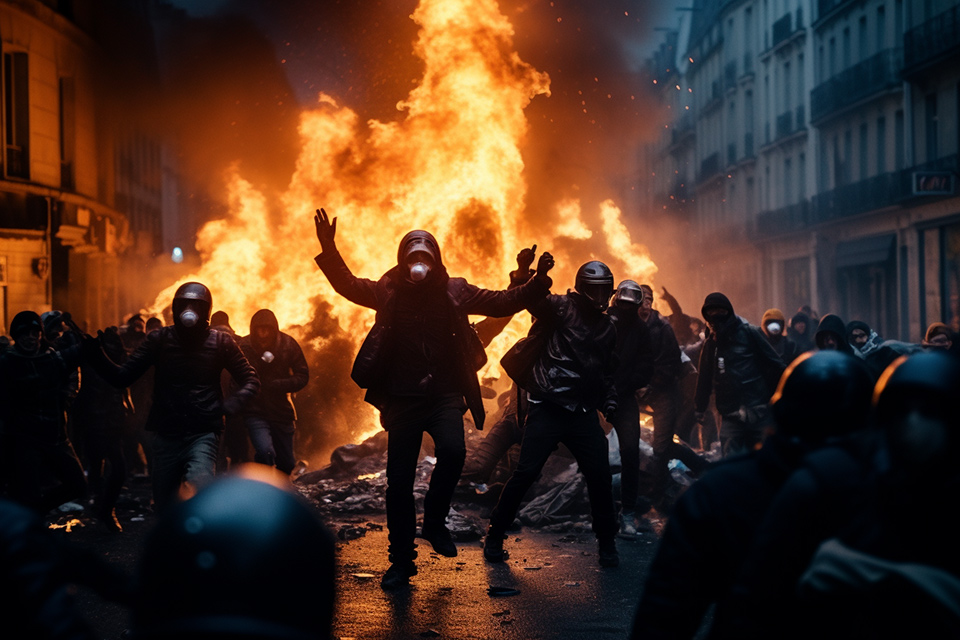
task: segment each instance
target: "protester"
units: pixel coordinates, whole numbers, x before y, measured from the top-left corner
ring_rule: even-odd
[[[132,638],[139,640],[176,638],[185,640],[250,638],[260,640],[329,639],[335,600],[335,550],[333,538],[316,516],[315,511],[278,478],[270,476],[265,469],[244,471],[241,475],[219,479],[199,492],[193,499],[178,504],[164,514],[145,542],[138,574],[139,589],[133,613]]]
[[[376,282],[354,276],[335,247],[336,219],[331,222],[323,208],[318,210],[314,220],[322,253],[314,259],[337,292],[353,302],[377,310],[377,318],[358,353],[352,372],[353,380],[368,391],[365,399],[380,410],[382,426],[388,431],[387,506],[391,566],[380,581],[384,589],[404,588],[416,572],[415,557],[416,512],[413,490],[417,461],[424,433],[429,433],[434,441],[437,461],[424,502],[423,536],[441,556],[455,557],[458,550],[445,524],[451,500],[466,457],[462,415],[468,406],[478,429],[484,425],[484,412],[476,372],[487,360],[478,336],[468,323],[467,315],[509,316],[535,303],[548,293],[553,259],[548,252],[540,255],[536,275],[520,286],[506,291],[488,291],[448,275],[436,239],[427,231],[413,230],[401,239],[396,264]]]
[[[760,331],[736,315],[728,298],[723,293],[715,292],[706,296],[701,313],[712,331],[701,353],[696,401],[696,411],[700,414],[706,411],[711,393],[715,396],[716,407],[722,418],[720,437],[724,456],[752,450],[762,441],[764,427],[768,424],[767,404],[786,366]]]
[[[785,335],[786,331],[784,314],[777,308],[766,310],[762,318],[760,327],[767,340],[778,354],[785,365],[789,365],[801,352],[796,343]]]
[[[644,297],[644,290],[633,280],[624,280],[618,285],[612,306],[606,311],[613,321],[616,329],[616,351],[618,362],[614,377],[618,400],[617,411],[612,415],[611,423],[617,434],[621,463],[621,494],[622,520],[620,532],[623,537],[635,537],[637,533],[637,518],[650,508],[649,502],[645,497],[638,508],[640,481],[640,411],[636,393],[648,384],[654,372],[654,358],[649,329],[639,314]]]
[[[237,413],[261,387],[256,373],[230,334],[208,328],[213,296],[204,284],[189,282],[178,287],[173,299],[174,325],[150,333],[124,364],[119,366],[107,357],[96,340],[88,340],[84,346],[98,373],[116,387],[126,387],[152,368],[154,372],[153,402],[147,421],[147,429],[155,433],[151,473],[155,508],[162,512],[180,497],[188,497],[213,477],[224,415]],[[221,385],[221,372],[226,369],[238,384],[237,392],[224,400]]]
[[[676,504],[665,529],[636,613],[632,638],[694,638],[710,606],[716,604],[721,618],[733,583],[752,544],[753,536],[775,495],[805,455],[835,438],[865,427],[872,393],[872,378],[862,360],[831,352],[806,352],[786,370],[771,401],[775,422],[774,432],[763,441],[762,449],[721,461],[685,492]]]
[[[10,333],[15,345],[0,352],[0,453],[3,457],[2,469],[6,471],[11,498],[43,515],[50,510],[71,500],[78,500],[84,497],[87,485],[82,466],[66,431],[66,405],[71,379],[81,362],[81,347],[76,345],[57,351],[50,347],[42,348],[44,328],[39,315],[32,311],[21,311],[11,320]],[[51,485],[48,479],[51,475],[56,483]]]
[[[526,341],[534,351],[520,369],[503,364],[515,383],[528,393],[529,409],[517,466],[501,492],[497,506],[492,513],[484,547],[484,557],[489,563],[503,562],[509,557],[502,544],[507,530],[511,528],[522,499],[539,475],[549,456],[561,441],[573,453],[586,480],[593,519],[593,530],[599,542],[599,560],[602,567],[615,567],[620,563],[615,538],[618,529],[606,440],[597,413],[599,409],[610,419],[617,410],[617,394],[613,376],[616,366],[615,351],[617,335],[611,318],[603,313],[613,292],[613,276],[608,267],[600,261],[591,261],[578,268],[575,290],[563,295],[550,295],[534,304],[529,309],[536,320]],[[523,350],[523,346],[514,348],[514,355]]]
[[[816,344],[814,339],[815,329],[813,321],[807,314],[802,311],[798,311],[791,319],[787,332],[787,337],[796,343],[800,353],[812,350],[816,348]]]
[[[279,330],[278,320],[270,309],[261,309],[254,314],[250,323],[250,334],[239,341],[241,349],[256,371],[261,381],[261,390],[248,404],[242,412],[244,422],[255,451],[254,461],[274,467],[289,475],[297,464],[294,452],[294,439],[297,417],[293,399],[294,394],[305,387],[309,379],[309,369],[301,348],[293,337]]]

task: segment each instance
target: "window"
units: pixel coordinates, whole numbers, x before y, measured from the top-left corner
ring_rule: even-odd
[[[885,117],[878,117],[876,127],[876,171],[878,175],[886,172],[886,126]]]
[[[843,183],[848,184],[852,178],[852,166],[853,133],[851,129],[847,129],[844,133],[843,164],[842,174],[843,176]]]
[[[798,170],[799,174],[798,183],[798,196],[801,201],[806,198],[806,169],[805,154],[801,152],[798,157]]]
[[[29,115],[27,54],[20,52],[4,53],[4,91],[5,95],[4,106],[5,127],[4,131],[6,171],[7,176],[29,179]]]
[[[885,6],[881,4],[877,9],[876,32],[876,49],[878,52],[885,49],[886,37],[886,21]]]
[[[831,77],[837,73],[836,46],[835,38],[831,37],[829,40],[828,67],[829,75]]]
[[[938,158],[938,114],[937,95],[935,92],[925,96],[925,120],[926,158],[927,162],[932,162]]]
[[[74,83],[73,78],[60,78],[59,84],[60,110],[59,114],[60,126],[60,147],[61,187],[68,190],[75,190],[74,164],[75,160],[75,102]]]
[[[861,16],[858,25],[858,36],[859,58],[861,61],[867,59],[869,56],[868,43],[867,20],[866,16]]]
[[[792,159],[788,157],[784,161],[783,192],[783,205],[785,206],[793,204],[793,182]]]
[[[859,130],[859,179],[864,181],[867,177],[868,151],[868,127],[867,123],[861,123]]]
[[[847,70],[851,65],[851,36],[850,27],[844,28],[842,33],[843,37],[842,44],[842,68]]]
[[[902,170],[905,166],[905,149],[904,110],[897,110],[895,114],[895,170]]]

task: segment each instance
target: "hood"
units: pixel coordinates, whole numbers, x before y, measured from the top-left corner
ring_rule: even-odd
[[[727,297],[723,294],[719,292],[715,292],[706,296],[704,303],[701,309],[701,316],[705,318],[705,309],[712,307],[719,307],[728,310],[731,316],[735,315],[732,305]]]
[[[810,317],[806,314],[802,312],[798,312],[790,319],[790,330],[801,335],[809,336],[813,330],[811,323]],[[801,333],[794,328],[798,323],[804,323],[805,327],[805,331]]]
[[[815,336],[815,343],[819,349],[823,349],[823,340],[824,334],[830,332],[834,333],[838,337],[839,349],[845,353],[852,354],[853,350],[846,337],[846,327],[842,319],[838,316],[834,314],[826,314],[820,321]]]
[[[407,233],[401,240],[399,244],[397,259],[397,265],[403,266],[408,256],[417,251],[423,251],[431,255],[436,262],[436,267],[442,267],[443,264],[438,242],[432,234],[423,230],[414,230]]]
[[[273,345],[276,341],[279,334],[279,328],[278,321],[274,313],[268,309],[261,309],[255,313],[251,319],[250,326],[250,332],[251,340],[261,348]],[[270,329],[270,337],[261,345],[256,337],[255,329],[259,327],[266,327]]]
[[[775,308],[766,310],[762,317],[760,327],[764,334],[770,337],[780,338],[786,335],[786,324],[785,317],[782,311]],[[771,336],[767,330],[767,325],[772,322],[776,322],[780,324],[781,329],[780,333],[775,336]]]

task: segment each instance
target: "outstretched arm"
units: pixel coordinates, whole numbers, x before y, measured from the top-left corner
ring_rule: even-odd
[[[358,278],[350,271],[336,247],[335,238],[337,218],[330,219],[323,208],[317,210],[314,217],[317,237],[321,247],[321,254],[315,257],[315,261],[326,276],[336,292],[354,303],[378,310],[379,306],[375,293],[376,289],[376,283],[368,279]]]

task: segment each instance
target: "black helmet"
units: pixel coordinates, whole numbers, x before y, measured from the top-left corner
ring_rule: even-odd
[[[643,302],[645,294],[644,291],[639,284],[632,280],[625,280],[618,284],[614,299],[614,303],[619,306],[640,306]]]
[[[24,310],[15,315],[10,324],[10,336],[15,340],[22,334],[35,330],[39,331],[42,336],[44,327],[40,317],[36,312],[28,310]]]
[[[334,542],[311,508],[296,495],[271,483],[247,478],[231,477],[212,483],[191,499],[178,504],[163,516],[146,541],[139,569],[140,590],[134,612],[134,638],[281,638],[290,640],[328,638],[334,602]]]
[[[175,293],[172,307],[175,326],[181,330],[203,330],[209,326],[212,307],[212,296],[210,290],[203,284],[196,282],[189,282],[180,286]]]
[[[602,262],[594,260],[583,264],[577,271],[575,282],[575,291],[591,302],[596,309],[603,311],[607,308],[610,298],[613,293],[613,287],[614,279],[611,270]]]
[[[873,384],[869,370],[861,359],[837,351],[806,352],[792,362],[782,376],[771,403],[779,434],[798,439],[809,444],[819,444],[829,438],[844,435],[865,427],[869,415]]]
[[[960,392],[960,359],[941,352],[929,351],[899,358],[886,369],[876,384],[873,401],[877,424],[885,431],[892,466],[913,474],[924,473],[929,479],[940,473],[951,476],[956,473],[955,459],[960,452],[960,439],[956,430],[960,425],[960,411],[957,399]]]

